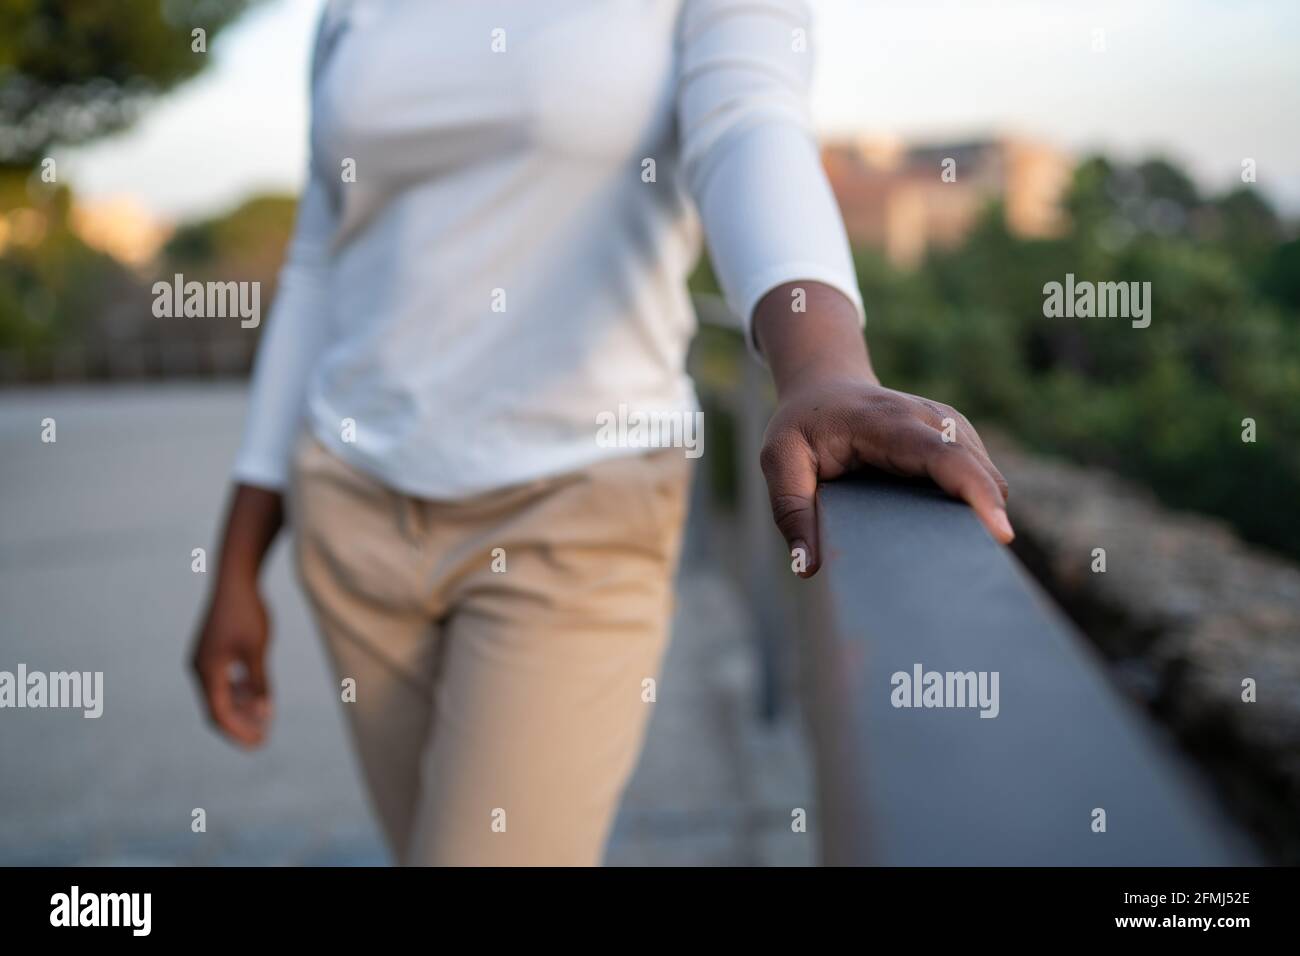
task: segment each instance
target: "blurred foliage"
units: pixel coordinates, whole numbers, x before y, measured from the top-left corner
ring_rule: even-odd
[[[126,269],[112,258],[87,246],[70,228],[68,216],[72,197],[67,187],[33,182],[24,176],[0,169],[0,347],[29,354],[67,343],[83,344],[92,338],[104,303],[125,294],[133,283]]]
[[[162,275],[179,272],[196,279],[216,278],[223,280],[235,279],[273,284],[290,237],[295,217],[296,199],[290,196],[269,195],[253,197],[225,214],[180,226],[162,250]],[[270,290],[264,289],[264,302]]]
[[[200,73],[209,63],[208,52],[196,52],[192,30],[202,28],[204,49],[255,0],[1,0],[0,5],[0,348],[28,356],[56,347],[92,348],[114,322],[110,313],[135,314],[128,304],[140,296],[140,281],[114,259],[87,246],[69,226],[70,195],[66,187],[43,181],[31,171],[54,146],[76,144],[125,128],[148,98]]]
[[[186,279],[259,282],[264,310],[273,300],[275,285],[294,222],[296,199],[286,196],[255,196],[229,212],[180,226],[147,269],[135,270],[87,245],[69,226],[70,192],[65,186],[41,183],[37,175],[19,176],[17,170],[0,170],[0,356],[40,380],[59,355],[83,354],[89,362],[85,370],[103,372],[113,365],[114,352],[133,345],[154,348],[177,342],[196,343],[229,342],[237,364],[246,362],[257,340],[237,323],[164,321],[152,317],[153,281],[181,273]]]
[[[859,278],[869,310],[868,336],[877,370],[885,384],[952,403],[978,423],[998,423],[1032,447],[1114,470],[1149,486],[1165,503],[1226,517],[1248,538],[1300,558],[1300,299],[1300,253],[1269,206],[1249,187],[1215,198],[1202,198],[1188,178],[1168,162],[1156,160],[1125,168],[1095,157],[1079,165],[1067,201],[1073,224],[1066,235],[1047,242],[1010,236],[999,210],[992,207],[961,247],[932,253],[916,273],[898,273],[870,251],[858,251]],[[1044,283],[1063,282],[1068,272],[1078,280],[1151,282],[1151,326],[1139,330],[1122,318],[1044,318]],[[1241,440],[1245,417],[1258,423],[1255,443]]]
[[[200,72],[208,63],[208,52],[195,52],[191,31],[202,28],[207,51],[217,34],[256,0],[3,0],[0,4],[0,164],[23,167],[34,165],[54,144],[77,144],[129,125],[147,96],[165,91]]]

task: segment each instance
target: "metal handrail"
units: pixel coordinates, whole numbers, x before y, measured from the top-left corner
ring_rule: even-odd
[[[795,581],[770,519],[757,453],[768,411],[757,363],[746,358],[739,388],[729,407],[738,419],[736,434],[747,597],[754,614],[764,681],[762,711],[775,713],[782,648],[796,650],[817,775],[823,862],[831,864],[944,865],[1201,865],[1255,862],[1251,850],[1206,798],[1204,787],[1140,714],[1112,688],[1098,656],[1006,549],[992,540],[970,509],[928,484],[873,474],[822,485],[818,497],[823,570],[812,581]],[[899,674],[914,675],[918,666],[925,672],[998,676],[998,714],[982,719],[977,706],[898,706]],[[715,300],[696,302],[701,321],[725,324]]]

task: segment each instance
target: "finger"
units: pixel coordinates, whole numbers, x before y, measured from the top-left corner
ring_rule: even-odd
[[[938,430],[947,432],[954,435],[960,433],[965,441],[975,447],[987,457],[987,451],[975,427],[963,413],[952,407],[921,396],[899,392],[914,403],[916,415],[932,427]]]
[[[811,449],[801,435],[791,432],[769,439],[763,447],[760,462],[767,485],[773,517],[790,550],[793,567],[801,577],[810,577],[817,572],[820,562],[816,517],[817,463]]]
[[[926,459],[926,471],[935,483],[951,495],[967,502],[975,511],[992,536],[1002,544],[1008,544],[1015,536],[1005,509],[1003,491],[986,466],[975,453],[966,448],[940,442],[931,449]]]
[[[956,440],[948,444],[960,444],[968,448],[980,461],[998,486],[1004,503],[1009,495],[1009,486],[1005,478],[993,462],[979,434],[967,417],[957,410],[922,397],[907,394],[916,403],[918,416],[929,425],[945,435],[955,436]]]
[[[914,415],[938,430],[945,427],[945,419],[951,418],[955,424],[960,424],[961,416],[953,410],[931,399],[905,392],[896,393],[909,400],[910,410]]]
[[[228,723],[234,710],[234,704],[231,685],[225,677],[226,669],[223,661],[210,656],[206,656],[195,661],[195,671],[201,686],[203,699],[209,720],[219,730],[226,732]]]
[[[1010,486],[1006,479],[981,444],[979,456],[982,464],[989,473],[999,491],[1004,509],[1009,496]]]
[[[919,419],[891,426],[887,434],[878,434],[869,429],[856,448],[864,463],[902,475],[926,475],[949,494],[969,503],[996,540],[1006,544],[1015,536],[1004,509],[1001,491],[993,477],[972,450],[959,444],[944,442],[940,434]]]
[[[997,487],[1004,505],[1009,496],[1009,485],[1004,476],[993,462],[977,433],[967,422],[960,432],[959,444],[966,448],[974,455],[989,474]]]
[[[920,418],[932,427],[955,438],[960,435],[959,439],[987,457],[987,451],[977,431],[967,417],[957,409],[922,397],[907,394],[919,407],[916,412]]]
[[[235,698],[234,685],[230,671],[231,659],[224,658],[207,658],[198,663],[198,670],[210,719],[217,729],[239,743],[249,746],[259,743],[262,737],[260,727],[242,712]]]
[[[242,658],[248,675],[248,685],[253,698],[254,712],[258,719],[263,722],[269,720],[271,699],[269,678],[266,665],[266,655],[264,647],[248,648]]]

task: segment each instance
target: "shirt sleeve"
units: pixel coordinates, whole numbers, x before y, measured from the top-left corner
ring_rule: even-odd
[[[294,444],[302,423],[308,379],[328,341],[329,329],[323,276],[334,216],[327,191],[317,174],[311,176],[299,203],[294,233],[278,278],[276,296],[254,364],[249,406],[242,442],[232,471],[235,482],[279,490],[287,485]]]
[[[757,351],[752,332],[753,310],[765,294],[783,283],[801,280],[821,282],[842,291],[857,307],[860,323],[866,318],[842,218],[825,174],[809,119],[808,92],[812,70],[809,9],[805,0],[686,0],[679,29],[678,120],[685,183],[700,213],[711,258],[730,309],[742,320],[750,347]]]
[[[294,447],[303,422],[309,379],[330,339],[325,272],[337,218],[332,196],[315,162],[309,164],[307,183],[298,205],[294,229],[277,282],[276,295],[254,363],[248,413],[232,476],[236,482],[276,490],[287,487]],[[321,14],[312,48],[310,71],[313,106],[316,83],[347,9],[346,0],[328,0]]]

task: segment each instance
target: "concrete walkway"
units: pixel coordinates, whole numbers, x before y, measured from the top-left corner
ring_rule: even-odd
[[[387,860],[364,802],[344,735],[340,706],[282,548],[276,553],[267,581],[277,629],[272,662],[278,715],[269,746],[251,755],[221,743],[203,723],[184,662],[207,578],[191,571],[191,549],[215,550],[214,530],[243,416],[243,390],[232,386],[190,385],[7,393],[0,405],[0,669],[104,671],[106,708],[98,721],[63,710],[0,710],[0,864],[379,864]],[[754,676],[744,613],[719,573],[690,548],[679,591],[676,631],[645,753],[615,829],[609,863],[630,865],[801,864],[813,862],[816,832],[792,833],[791,812],[804,807],[813,822],[811,781],[799,728],[788,722],[766,729],[754,718]],[[57,421],[57,443],[40,442],[43,418]],[[207,832],[190,832],[193,809],[206,810]]]

